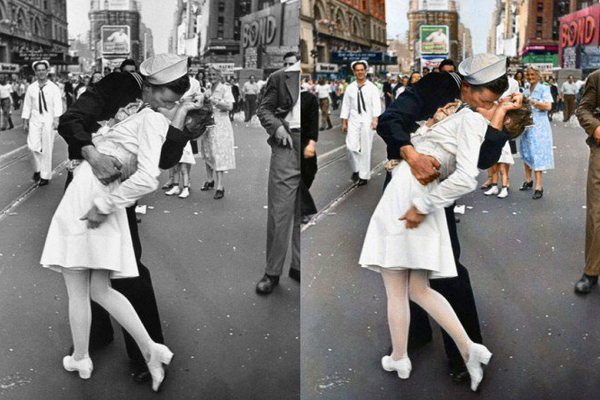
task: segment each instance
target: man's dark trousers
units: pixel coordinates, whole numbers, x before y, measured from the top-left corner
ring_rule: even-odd
[[[255,114],[256,110],[257,95],[253,95],[249,94],[245,96],[246,108],[245,120],[246,122],[250,121]]]
[[[452,206],[445,208],[446,217],[454,256],[456,264],[458,276],[453,278],[433,279],[429,281],[431,287],[445,297],[452,307],[471,340],[477,343],[482,343],[482,337],[477,310],[468,272],[466,268],[460,263],[460,244],[458,238],[454,210],[454,204]],[[410,322],[408,347],[413,348],[431,340],[432,336],[432,330],[427,312],[411,300],[410,305]],[[442,329],[443,338],[446,354],[454,366],[462,365],[463,359],[453,339]],[[387,173],[384,188],[391,179],[391,174]]]
[[[117,279],[111,280],[112,287],[126,297],[132,305],[153,341],[163,344],[164,339],[157,305],[149,270],[141,262],[142,249],[139,237],[135,205],[126,208],[127,216],[139,274],[136,278]],[[92,320],[90,336],[90,343],[100,343],[112,340],[114,332],[108,312],[92,300]],[[145,360],[135,341],[124,328],[123,330],[127,353],[130,359],[136,362],[145,364]],[[68,173],[66,187],[72,181],[72,173]]]

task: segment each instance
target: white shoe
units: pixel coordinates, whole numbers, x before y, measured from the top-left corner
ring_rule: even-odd
[[[88,356],[78,361],[74,360],[74,358],[70,355],[63,357],[63,366],[68,372],[78,371],[79,375],[81,379],[90,379],[93,369],[93,364],[91,360]]]
[[[180,193],[179,186],[174,186],[174,187],[164,193],[168,196],[178,195]]]
[[[487,196],[496,195],[500,192],[499,191],[498,186],[496,185],[492,185],[490,189],[483,193]]]
[[[503,187],[500,192],[497,196],[497,197],[502,199],[507,197],[509,192],[508,187]]]
[[[174,356],[167,346],[153,342],[150,345],[150,355],[149,360],[147,363],[148,369],[152,377],[152,388],[155,392],[159,391],[164,380],[166,378],[167,368]]]
[[[182,199],[183,199],[187,198],[190,194],[189,191],[189,187],[184,187],[181,191],[181,192],[178,197]]]
[[[394,361],[391,356],[384,356],[381,361],[381,364],[384,370],[390,372],[397,371],[398,377],[401,379],[408,379],[410,375],[412,369],[411,360],[407,357],[402,358],[399,360]]]
[[[471,343],[468,350],[469,358],[466,364],[467,369],[471,378],[471,388],[475,393],[478,389],[480,384],[484,377],[484,371],[483,366],[487,365],[492,357],[492,353],[483,345],[475,343]]]

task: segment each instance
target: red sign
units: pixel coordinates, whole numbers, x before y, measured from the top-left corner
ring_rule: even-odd
[[[593,6],[575,13],[569,14],[559,19],[560,21],[560,44],[559,49],[560,65],[562,65],[563,50],[568,47],[585,46],[592,46],[600,44],[600,3]]]

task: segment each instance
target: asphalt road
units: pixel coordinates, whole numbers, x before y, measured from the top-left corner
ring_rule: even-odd
[[[264,273],[267,201],[266,188],[270,149],[266,142],[266,134],[256,121],[246,124],[238,120],[234,123],[237,169],[225,174],[225,199],[213,200],[214,192],[198,191],[206,176],[201,159],[192,169],[192,188],[190,197],[184,200],[167,196],[160,190],[142,200],[148,207],[140,226],[144,262],[151,272],[167,344],[176,354],[163,392],[154,395],[149,384],[137,385],[130,378],[131,368],[125,353],[122,336],[118,331],[113,343],[92,355],[95,367],[92,379],[85,381],[63,370],[61,361],[71,344],[68,320],[66,291],[61,275],[40,267],[39,260],[47,229],[54,210],[61,199],[65,176],[60,168],[49,186],[33,189],[18,205],[13,204],[30,185],[31,169],[27,156],[9,164],[10,157],[0,158],[1,206],[5,211],[0,220],[0,395],[3,399],[147,399],[151,398],[220,400],[237,399],[300,399],[300,329],[299,284],[287,277],[287,266],[279,287],[267,298],[255,295],[254,286]],[[24,134],[10,131],[14,145],[0,147],[3,155],[24,145]],[[66,156],[65,144],[58,137],[55,150],[55,165],[59,166]]]
[[[461,262],[469,269],[478,308],[485,343],[495,355],[478,398],[491,399],[589,399],[598,397],[600,358],[600,291],[596,290],[585,298],[573,294],[573,286],[582,274],[585,225],[585,188],[588,153],[583,131],[574,120],[569,123],[553,122],[556,168],[543,175],[544,197],[537,201],[531,200],[532,192],[517,191],[524,179],[522,160],[517,158],[510,174],[512,191],[507,199],[487,198],[480,189],[458,201],[467,207],[458,227],[462,248]],[[439,329],[434,328],[434,341],[412,354],[413,372],[410,380],[402,381],[394,374],[383,371],[379,362],[390,344],[386,313],[386,298],[383,283],[379,275],[360,268],[357,262],[370,217],[382,193],[384,173],[376,173],[368,186],[352,188],[347,160],[342,158],[319,171],[311,191],[322,212],[303,230],[302,253],[303,264],[301,341],[303,374],[302,399],[466,399],[474,397],[467,385],[456,385],[450,379]],[[322,132],[319,146],[334,147],[344,143],[340,128]],[[376,136],[372,166],[376,167],[385,156],[383,142]],[[482,184],[488,174],[484,172],[479,176]],[[327,149],[318,147],[319,153],[326,153]]]

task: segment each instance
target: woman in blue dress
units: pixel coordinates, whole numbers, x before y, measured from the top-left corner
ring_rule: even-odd
[[[523,91],[524,96],[529,98],[532,106],[534,123],[532,127],[528,128],[522,136],[520,140],[520,149],[524,164],[526,179],[520,190],[528,190],[533,187],[532,172],[535,171],[535,191],[532,199],[539,199],[543,196],[542,177],[543,171],[554,169],[553,148],[553,142],[551,126],[548,117],[548,112],[552,107],[553,99],[549,87],[540,83],[542,80],[540,70],[533,66],[528,67],[526,77],[531,86]]]

